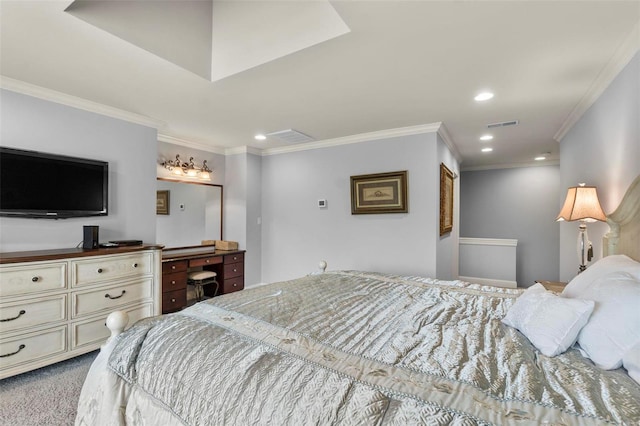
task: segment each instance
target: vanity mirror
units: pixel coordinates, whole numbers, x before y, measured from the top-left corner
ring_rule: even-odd
[[[223,212],[223,186],[214,184],[180,181],[157,178],[157,191],[168,191],[168,214],[156,215],[156,242],[169,248],[199,246],[203,240],[222,240]]]

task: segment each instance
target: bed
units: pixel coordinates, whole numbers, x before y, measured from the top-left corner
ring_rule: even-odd
[[[473,425],[551,425],[640,424],[640,377],[631,377],[640,370],[640,343],[633,350],[626,348],[619,367],[606,369],[585,356],[584,348],[571,344],[582,336],[567,340],[570,347],[550,357],[537,347],[536,337],[504,323],[522,303],[525,297],[544,297],[551,303],[562,302],[558,295],[417,277],[357,271],[330,271],[250,289],[205,301],[174,314],[142,320],[120,335],[121,324],[117,313],[110,318],[113,335],[92,366],[84,386],[78,408],[77,425],[137,424],[156,425],[227,425],[262,424],[285,425],[330,424],[389,425],[432,424]],[[640,207],[628,208],[628,204],[640,205],[640,186],[637,179],[613,217],[619,226],[616,235],[608,235],[608,257],[585,271],[583,281],[592,278],[586,287],[591,291],[604,279],[626,279],[637,270],[640,281],[640,246],[628,243],[637,236]],[[566,316],[565,309],[555,309],[538,321],[542,324],[554,315]],[[623,259],[630,269],[606,274],[604,269],[617,269]],[[635,262],[615,250],[623,246]],[[572,281],[569,287],[575,292],[583,288]],[[583,333],[587,327],[583,323],[575,333]],[[630,334],[636,335],[632,317]],[[597,316],[589,310],[589,322]],[[515,319],[532,318],[523,314]]]

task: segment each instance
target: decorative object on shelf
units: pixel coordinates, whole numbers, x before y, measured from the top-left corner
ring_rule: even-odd
[[[190,157],[188,162],[184,162],[180,159],[179,154],[177,154],[175,160],[167,160],[161,163],[163,167],[164,167],[170,171],[175,175],[196,178],[203,180],[210,180],[210,174],[213,170],[208,167],[206,159],[204,160],[201,167],[196,166],[194,162],[194,157]]]
[[[393,172],[374,174],[351,176],[351,206],[352,214],[404,213],[408,213],[407,171]]]
[[[441,162],[440,169],[440,236],[444,235],[451,232],[453,228],[453,213],[454,191],[454,173]]]
[[[603,211],[598,198],[596,187],[592,186],[586,186],[582,182],[578,186],[568,188],[566,199],[556,221],[580,221],[578,238],[577,243],[577,249],[580,262],[579,269],[579,273],[585,271],[587,263],[591,261],[593,254],[592,245],[588,238],[586,222],[606,221],[606,216]]]
[[[157,190],[157,198],[156,211],[157,215],[169,215],[169,206],[170,194],[169,190]]]

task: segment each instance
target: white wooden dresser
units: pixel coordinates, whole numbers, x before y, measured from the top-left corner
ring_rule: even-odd
[[[77,249],[0,253],[0,378],[8,377],[79,355],[99,348],[110,334],[105,325],[106,316],[115,309],[128,312],[130,325],[141,318],[161,314],[161,246],[143,245],[139,246],[89,250]]]

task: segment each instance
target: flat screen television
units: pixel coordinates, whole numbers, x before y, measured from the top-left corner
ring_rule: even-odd
[[[108,166],[107,162],[4,147],[0,147],[0,216],[32,218],[47,218],[58,219],[76,217],[103,216],[108,214]]]

